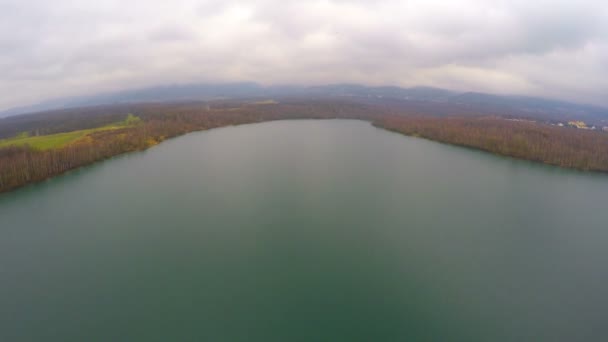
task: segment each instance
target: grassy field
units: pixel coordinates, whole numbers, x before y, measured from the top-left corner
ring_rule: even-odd
[[[48,135],[36,136],[29,136],[28,134],[24,133],[12,138],[0,140],[0,148],[12,146],[21,146],[28,145],[33,148],[39,150],[45,150],[59,148],[63,147],[80,139],[92,133],[102,131],[124,128],[131,125],[137,124],[140,122],[139,118],[130,115],[126,120],[113,124],[96,128]]]

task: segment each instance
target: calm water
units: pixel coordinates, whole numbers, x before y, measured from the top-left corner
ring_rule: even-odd
[[[522,341],[607,341],[608,331],[608,177],[537,165],[390,133],[357,121],[286,121],[218,129],[177,138],[145,152],[126,155],[0,197],[0,341]]]

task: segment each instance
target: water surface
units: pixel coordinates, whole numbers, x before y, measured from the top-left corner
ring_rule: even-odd
[[[285,121],[225,128],[178,137],[147,151],[118,157],[0,197],[0,341],[529,341],[607,341],[608,293],[608,176],[564,170],[385,132],[361,121],[335,121]]]

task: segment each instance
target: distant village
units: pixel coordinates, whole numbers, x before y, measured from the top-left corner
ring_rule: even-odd
[[[589,127],[584,121],[569,121],[566,126],[572,127],[579,129],[590,130],[596,130],[599,128],[595,126],[593,126]],[[608,132],[608,126],[601,127],[603,131]],[[565,126],[564,124],[560,122],[556,125],[561,127]]]
[[[567,127],[575,128],[579,129],[588,130],[599,130],[601,129],[600,128],[594,125],[593,126],[589,126],[583,121],[569,121],[566,123],[559,122],[557,123],[551,123],[552,126]],[[509,118],[508,121],[527,122],[537,123],[537,121],[533,120],[526,119],[522,119],[516,118],[518,119]],[[608,132],[608,126],[602,126],[601,130],[605,132]]]

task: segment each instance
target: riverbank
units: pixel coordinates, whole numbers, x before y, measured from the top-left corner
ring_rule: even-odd
[[[503,156],[583,171],[608,172],[608,134],[597,132],[557,127],[529,122],[515,122],[502,120],[495,118],[443,118],[383,117],[373,122],[374,126],[410,136],[414,136],[448,144],[470,148]]]
[[[9,146],[0,149],[0,192],[6,192],[62,174],[68,171],[125,153],[144,150],[170,138],[192,132],[227,126],[279,120],[300,119],[356,119],[371,122],[374,126],[407,135],[420,137],[444,143],[472,148],[500,155],[578,170],[608,172],[608,133],[561,128],[534,123],[502,120],[495,118],[471,117],[420,117],[409,115],[397,115],[385,112],[381,109],[349,103],[315,102],[311,103],[301,102],[288,104],[250,105],[220,108],[212,110],[198,106],[164,106],[160,112],[157,107],[134,108],[141,122],[112,129],[102,129],[76,130],[78,139],[54,148],[38,149],[28,145]],[[68,131],[59,135],[75,135]]]

